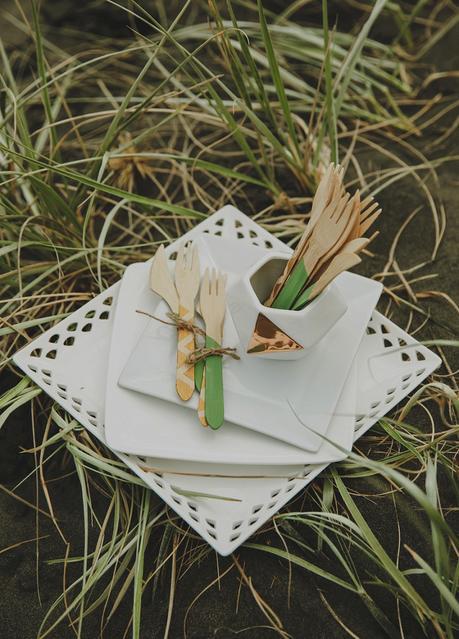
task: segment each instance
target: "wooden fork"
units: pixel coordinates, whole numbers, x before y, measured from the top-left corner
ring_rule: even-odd
[[[270,295],[265,302],[265,306],[271,306],[288,277],[297,265],[303,256],[313,229],[325,208],[335,199],[343,195],[342,179],[344,170],[340,165],[335,165],[331,163],[322,177],[319,184],[313,200],[309,221],[292,255],[275,284]]]
[[[197,248],[182,244],[178,251],[175,268],[175,284],[179,299],[178,313],[181,318],[189,322],[194,322],[195,306],[195,299],[199,288],[200,274],[199,258]],[[195,350],[195,341],[194,334],[185,328],[178,328],[176,375],[176,390],[181,399],[185,401],[189,400],[193,394],[195,385],[194,376],[194,366],[187,363],[187,357]]]
[[[335,166],[332,162],[328,168],[320,182],[314,197],[311,209],[310,218],[304,233],[299,242],[297,248],[297,256],[295,266],[304,254],[310,236],[315,226],[326,207],[334,201],[336,201],[344,195],[342,180],[344,169],[339,164]]]
[[[373,196],[369,195],[361,203],[359,221],[354,233],[350,239],[354,239],[357,237],[363,236],[379,216],[381,212],[378,202],[374,200]]]
[[[207,268],[200,287],[200,310],[206,326],[206,338],[205,342],[206,348],[218,348],[222,347],[223,331],[223,325],[226,309],[226,276],[213,269],[212,276]],[[204,395],[205,413],[205,418],[209,426],[214,429],[220,428],[224,419],[224,406],[222,357],[218,355],[212,355],[205,360],[205,375],[201,391]]]
[[[179,304],[177,292],[171,275],[169,271],[166,253],[162,243],[157,250],[152,262],[149,279],[150,289],[166,301],[172,311],[177,314]]]
[[[333,256],[342,251],[344,246],[352,236],[355,226],[359,224],[360,202],[360,196],[358,190],[353,197],[349,200],[343,213],[348,219],[348,223],[344,228],[342,233],[326,253],[321,256],[310,273],[309,280],[326,265],[329,263]]]
[[[349,194],[345,194],[338,202],[334,200],[323,212],[314,228],[304,256],[292,272],[271,306],[286,309],[291,308],[295,300],[305,285],[318,261],[333,247],[342,235],[349,223],[352,207],[348,207]]]

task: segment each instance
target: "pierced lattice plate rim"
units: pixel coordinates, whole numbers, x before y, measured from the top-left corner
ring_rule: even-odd
[[[230,554],[321,472],[327,465],[257,467],[252,478],[247,478],[247,466],[225,466],[226,477],[205,477],[222,472],[220,467],[209,464],[197,464],[156,459],[113,452],[221,555]],[[119,286],[118,282],[27,345],[14,356],[13,360],[29,377],[90,432],[105,445],[104,422],[105,384],[112,323]],[[440,363],[441,359],[379,313],[374,312],[357,355],[360,389],[355,426],[356,440],[427,377]],[[252,243],[264,248],[283,249],[285,245],[232,206],[220,210],[183,236],[190,239],[199,233],[208,233]],[[188,497],[192,492],[216,494],[241,501],[224,501],[200,497]]]

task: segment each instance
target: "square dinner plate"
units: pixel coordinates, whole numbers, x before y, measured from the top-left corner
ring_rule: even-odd
[[[223,341],[225,346],[238,347],[239,360],[223,358],[223,369],[225,414],[227,421],[269,436],[311,452],[317,451],[322,444],[364,331],[381,291],[380,284],[353,274],[343,273],[334,281],[349,305],[346,313],[322,340],[300,359],[292,361],[277,361],[247,354],[240,348],[238,334],[227,309]],[[149,395],[190,408],[194,413],[194,420],[199,424],[196,413],[198,401],[197,393],[187,402],[182,402],[175,390],[176,328],[150,318],[120,375],[119,385],[126,389]],[[202,272],[208,267],[214,267],[228,274],[228,289],[244,271],[241,266],[257,261],[259,249],[230,240],[203,237],[197,240]],[[165,320],[168,307],[158,296],[148,290],[148,272],[145,276],[146,288],[141,294],[140,308]],[[230,262],[222,258],[225,254],[233,257]],[[123,332],[130,331],[128,323]],[[229,423],[221,428],[232,428]]]
[[[227,424],[218,431],[202,427],[194,414],[186,407],[128,390],[118,385],[117,379],[148,320],[135,312],[139,302],[142,307],[142,292],[146,293],[144,283],[149,270],[148,264],[134,264],[126,270],[120,288],[118,310],[114,323],[108,370],[106,397],[106,436],[110,446],[117,450],[134,454],[161,458],[194,461],[210,461],[218,463],[259,464],[275,464],[320,463],[344,458],[352,445],[356,398],[356,373],[353,369],[346,382],[327,433],[327,439],[317,452],[307,452],[270,437],[264,436],[233,424]],[[135,313],[135,319],[127,335],[122,329],[123,320],[120,314],[129,314],[129,308]]]
[[[228,421],[218,432],[202,428],[193,412],[175,395],[174,370],[167,371],[159,370],[158,361],[167,363],[169,356],[159,358],[157,349],[173,348],[174,330],[135,312],[138,309],[156,313],[161,311],[157,297],[148,289],[149,262],[129,266],[122,280],[113,330],[107,385],[106,414],[106,435],[111,446],[117,450],[159,457],[228,463],[313,463],[342,459],[352,442],[352,426],[355,414],[355,380],[350,376],[335,405],[330,408],[329,427],[323,431],[329,441],[319,440],[319,448],[311,451],[299,450],[269,437],[263,437]],[[203,234],[205,249],[200,238],[196,239],[200,248],[202,262],[216,264],[230,274],[230,280],[243,272],[268,249],[251,246],[249,251],[240,249],[242,242],[225,240]],[[359,332],[361,337],[379,295],[380,286],[359,276],[349,275],[351,279],[347,286],[353,297],[360,298],[360,323]],[[147,369],[143,381],[129,381],[127,363],[135,364],[132,351],[142,352],[145,340],[150,355],[141,359],[149,361],[152,375],[159,378],[163,401],[148,395],[154,386]],[[226,324],[225,341],[238,340],[229,317]],[[354,348],[349,350],[348,371],[360,340],[357,336]],[[283,436],[276,423],[271,419],[272,432],[276,437]],[[301,426],[300,434],[303,438],[309,434],[307,428]],[[342,340],[342,334],[336,338],[349,348],[349,340]],[[226,415],[228,416],[228,396],[225,382]],[[122,384],[130,387],[124,388],[117,384],[122,372]],[[279,407],[282,432],[285,422]],[[169,338],[158,341],[158,332]],[[151,329],[154,338],[147,337]],[[236,268],[234,256],[237,249]],[[269,362],[276,365],[284,362]],[[133,388],[139,392],[131,393]]]

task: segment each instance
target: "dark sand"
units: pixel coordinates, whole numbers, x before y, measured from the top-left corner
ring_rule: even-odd
[[[64,557],[65,546],[50,521],[40,514],[37,520],[35,511],[0,490],[0,635],[5,639],[33,639],[49,606],[62,591],[61,567],[47,565],[49,560]],[[333,639],[348,637],[347,633],[338,625],[321,601],[320,590],[346,625],[361,639],[382,639],[387,637],[357,596],[333,586],[303,570],[293,568],[289,603],[288,596],[288,567],[286,562],[252,550],[241,548],[237,555],[257,589],[280,617],[286,629],[294,639]],[[237,571],[233,569],[222,581],[220,588],[213,586],[196,603],[188,616],[187,635],[189,639],[270,639],[276,635],[266,624],[266,620],[246,587],[242,588],[236,613],[239,582]],[[436,262],[424,268],[425,273],[438,272],[438,277],[430,287],[447,293],[458,301],[458,241],[457,186],[458,166],[450,163],[439,168],[440,187],[448,215],[447,231]],[[0,484],[10,491],[33,469],[33,456],[19,452],[33,445],[29,409],[16,411],[0,432]],[[360,272],[372,273],[385,263],[388,248],[403,219],[418,205],[420,199],[411,182],[387,190],[380,199],[384,210],[380,225],[381,233],[373,247],[377,257],[365,262]],[[83,534],[79,483],[75,474],[50,486],[56,514],[70,544],[73,557],[80,552]],[[202,562],[187,573],[177,585],[170,639],[182,638],[185,611],[201,590],[216,577],[217,558],[211,552]],[[401,269],[428,259],[432,247],[433,227],[429,212],[424,208],[404,234],[397,253]],[[358,499],[358,504],[374,531],[392,557],[396,556],[397,542],[396,523],[392,498],[373,501]],[[169,584],[167,573],[159,596],[153,602],[149,590],[144,597],[141,639],[155,639],[163,636]],[[419,539],[419,522],[408,500],[403,495],[396,498],[403,542],[414,545],[428,561],[431,550]],[[457,318],[447,303],[427,301],[423,308],[431,308],[437,322],[452,329],[431,325],[418,336],[425,339],[457,336]],[[428,62],[436,65],[438,70],[457,67],[458,58],[451,57],[459,36],[457,29],[440,42],[430,54]],[[131,601],[129,594],[103,636],[108,638],[121,639],[129,618]],[[397,627],[395,602],[381,590],[371,589],[376,602]],[[444,118],[419,141],[419,147],[425,149],[454,119],[451,115],[446,122]],[[100,618],[97,612],[86,621],[83,638],[94,639],[100,636]],[[15,491],[21,497],[35,504],[35,476],[33,475]],[[434,157],[457,153],[457,133],[433,153]],[[420,630],[406,615],[405,639],[418,639]],[[48,477],[59,476],[66,467],[59,455],[48,469]],[[316,509],[307,492],[296,500],[295,508]],[[49,639],[64,639],[76,636],[63,624]],[[376,484],[362,481],[352,483],[352,488],[377,492]],[[262,533],[256,536],[257,542],[279,544],[278,539],[270,533]],[[35,543],[25,543],[15,548],[14,544],[35,538],[37,534],[41,537],[38,557]],[[14,383],[15,379],[5,374],[0,383],[2,391]],[[443,506],[451,502],[452,498],[445,483],[442,492]],[[425,415],[416,411],[417,424],[429,428]],[[450,82],[435,86],[435,90],[452,93]],[[219,570],[223,572],[232,560],[218,558]],[[422,594],[436,606],[433,593],[427,588]],[[374,569],[360,564],[362,576]],[[300,530],[306,539],[314,543],[313,538],[306,530]],[[103,509],[106,502],[101,498],[98,507]],[[369,162],[378,163],[378,158],[368,157]],[[406,313],[401,312],[400,321],[406,320]],[[454,370],[458,362],[453,362],[454,355],[450,360]],[[46,510],[46,505],[41,495],[40,504]],[[327,567],[327,559],[324,555],[323,566]]]

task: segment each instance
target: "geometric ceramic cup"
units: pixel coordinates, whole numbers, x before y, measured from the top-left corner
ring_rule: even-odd
[[[243,349],[250,355],[273,359],[286,360],[298,359],[306,354],[309,349],[320,341],[344,314],[347,309],[347,305],[336,284],[332,283],[302,310],[289,310],[267,307],[262,303],[269,295],[276,280],[283,270],[288,259],[285,253],[277,253],[271,252],[260,260],[243,276],[236,281],[228,290],[228,306]]]

